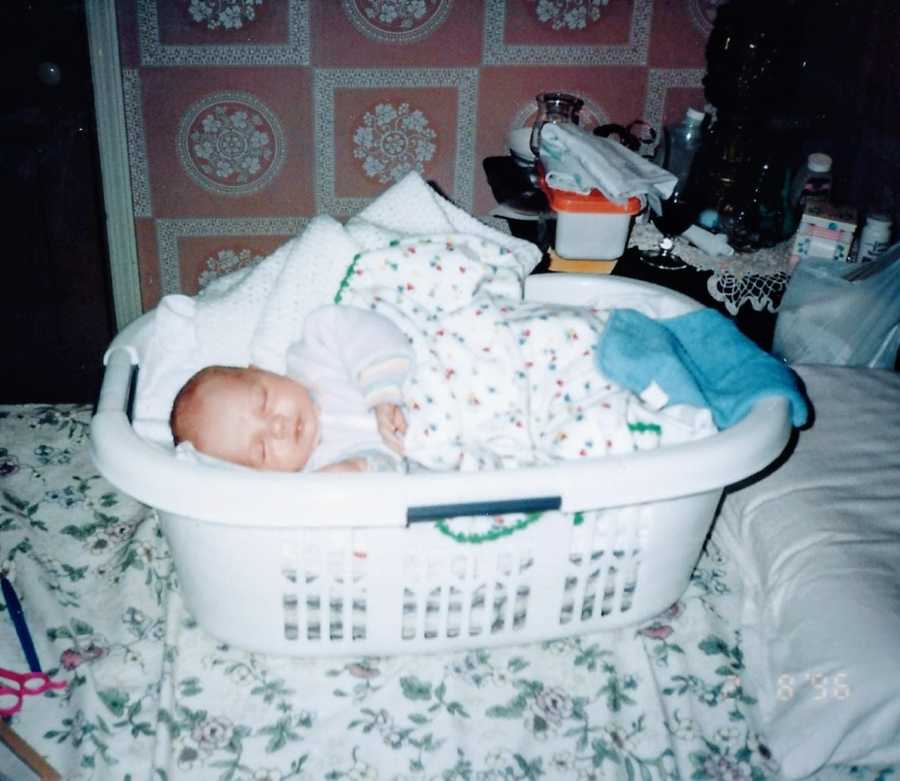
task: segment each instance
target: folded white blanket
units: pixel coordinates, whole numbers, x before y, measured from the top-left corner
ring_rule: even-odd
[[[134,427],[142,436],[162,444],[172,445],[167,421],[176,392],[195,371],[209,364],[256,365],[275,372],[284,372],[287,346],[301,336],[303,319],[314,308],[334,301],[356,254],[387,247],[393,240],[459,233],[485,238],[508,249],[527,275],[540,260],[538,247],[490,228],[441,196],[413,171],[343,225],[327,215],[314,218],[305,229],[256,266],[234,272],[213,282],[196,299],[181,295],[165,296],[155,311],[154,334],[139,371]]]

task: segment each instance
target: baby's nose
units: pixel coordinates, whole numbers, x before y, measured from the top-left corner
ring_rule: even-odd
[[[270,430],[273,436],[280,439],[284,437],[287,432],[288,425],[286,417],[282,415],[275,415],[271,417],[270,426]]]

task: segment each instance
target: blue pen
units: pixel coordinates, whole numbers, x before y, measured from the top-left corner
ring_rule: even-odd
[[[30,632],[27,626],[22,608],[13,586],[6,577],[2,577],[2,592],[7,609],[19,639],[20,644],[31,672],[42,672]]]

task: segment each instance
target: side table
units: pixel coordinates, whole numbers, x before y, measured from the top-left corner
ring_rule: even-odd
[[[661,236],[653,224],[636,222],[629,237],[628,247],[613,269],[612,274],[651,282],[686,294],[734,319],[740,330],[764,349],[771,350],[777,311],[790,276],[788,265],[790,241],[773,248],[726,257],[711,257],[683,239],[676,239],[675,252],[688,263],[688,268],[676,270],[659,269],[641,261],[641,251],[655,247]],[[493,214],[506,220],[512,235],[532,241],[545,253],[534,273],[549,273],[548,249],[553,246],[555,235],[555,218],[542,212],[540,221],[536,220],[537,211],[530,219],[516,219],[517,208],[522,193],[533,188],[527,173],[508,156],[484,158],[483,167],[498,207]]]
[[[790,241],[751,253],[743,253],[728,257],[713,257],[701,251],[682,238],[676,239],[674,252],[688,264],[688,268],[671,271],[657,268],[641,261],[641,252],[656,247],[661,235],[651,223],[633,225],[626,252],[616,265],[613,274],[649,281],[684,293],[734,319],[740,330],[765,350],[771,349],[777,312],[790,277],[789,267]]]

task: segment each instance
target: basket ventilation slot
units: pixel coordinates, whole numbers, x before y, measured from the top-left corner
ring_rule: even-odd
[[[402,640],[489,636],[504,631],[522,629],[527,620],[530,589],[528,574],[533,565],[533,552],[526,550],[500,552],[496,555],[406,556],[404,564],[403,619],[401,634]]]
[[[366,578],[366,554],[356,552],[350,555],[342,547],[323,548],[312,545],[287,543],[283,546],[282,567],[282,599],[283,635],[286,640],[296,642],[339,642],[347,639],[362,640],[366,638],[367,607],[365,586]]]
[[[559,623],[564,626],[577,622],[600,622],[607,616],[628,612],[633,604],[647,532],[646,514],[641,507],[628,507],[601,511],[595,519],[574,531],[563,584],[563,597],[560,608]]]

